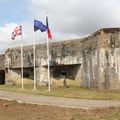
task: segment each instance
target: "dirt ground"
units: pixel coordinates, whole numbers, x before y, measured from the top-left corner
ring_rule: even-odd
[[[0,101],[0,120],[102,120],[120,120],[120,108],[116,108],[112,107],[107,109],[92,109],[86,110],[82,109],[70,108],[57,107],[41,105],[34,105],[26,104],[24,103],[20,104],[15,101],[9,102],[11,101],[1,100]]]

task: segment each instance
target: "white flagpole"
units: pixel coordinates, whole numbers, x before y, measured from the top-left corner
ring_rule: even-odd
[[[49,40],[48,33],[47,34],[47,56],[48,68],[48,91],[52,90],[51,89],[51,85],[50,76],[50,62],[49,49]],[[46,24],[48,24],[48,16],[46,12]],[[48,32],[48,28],[47,31]],[[48,26],[47,25],[47,27],[48,27]]]
[[[34,64],[33,62],[34,66],[34,90],[36,90],[36,72],[35,67],[36,69],[35,64],[36,64],[35,60],[36,62],[35,58],[36,56],[35,51],[36,53],[35,48],[35,32],[33,30],[33,52],[34,56],[33,60]]]
[[[48,68],[48,91],[52,90],[51,89],[50,82],[50,63],[49,50],[49,39],[47,35],[47,56]]]
[[[23,90],[24,86],[23,75],[23,48],[22,41],[23,43],[22,37],[22,33],[21,36],[21,72],[22,82],[22,86],[21,86]]]

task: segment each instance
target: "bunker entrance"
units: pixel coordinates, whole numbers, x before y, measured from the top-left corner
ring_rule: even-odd
[[[33,79],[34,73],[33,72],[33,68],[32,67],[30,68],[24,68],[23,74],[23,78],[28,78]]]
[[[57,81],[58,80],[62,78],[63,80],[63,86],[67,88],[69,87],[67,83],[67,79],[71,80],[75,80],[77,75],[78,75],[78,73],[80,69],[80,64],[76,64],[78,65],[63,65],[55,66],[53,67],[52,71],[53,79],[54,77]]]
[[[3,84],[5,84],[5,71],[4,70],[0,70],[0,85]]]
[[[76,80],[75,79],[79,71],[80,65],[81,64],[78,64],[74,65],[60,65],[52,67],[52,72],[53,78],[67,78],[72,80]]]
[[[34,74],[33,71],[33,67],[28,67],[30,68],[23,68],[23,78],[33,79]],[[12,71],[15,75],[15,76],[19,76],[20,78],[21,74],[21,68],[13,68],[12,70],[12,68],[8,70]]]

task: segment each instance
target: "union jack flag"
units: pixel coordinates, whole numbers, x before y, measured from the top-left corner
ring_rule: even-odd
[[[22,26],[19,26],[15,28],[12,33],[11,39],[14,40],[16,36],[22,35]]]

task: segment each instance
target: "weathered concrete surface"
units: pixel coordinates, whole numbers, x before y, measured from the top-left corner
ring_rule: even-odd
[[[6,55],[2,54],[0,56],[0,70],[5,70],[5,56]]]
[[[120,37],[120,28],[106,28],[100,30],[85,38],[66,41],[53,43],[50,43],[50,58],[51,58],[50,62],[51,78],[58,79],[61,77],[61,72],[66,71],[66,78],[69,79],[75,80],[77,83],[77,85],[86,87],[91,88],[107,89],[116,90],[120,90]],[[39,44],[37,45],[36,46],[36,77],[39,85],[47,84],[47,65],[46,44]],[[16,71],[16,67],[19,72],[20,70],[21,65],[20,56],[20,47],[16,48],[13,48],[6,50],[5,55],[5,68],[9,68],[15,72],[15,70],[19,77],[21,73]],[[33,68],[33,50],[32,46],[26,46],[23,51],[24,57],[24,70],[31,68],[32,70]],[[8,72],[6,76],[10,76],[10,72]],[[28,74],[30,74],[30,71],[28,70]]]

